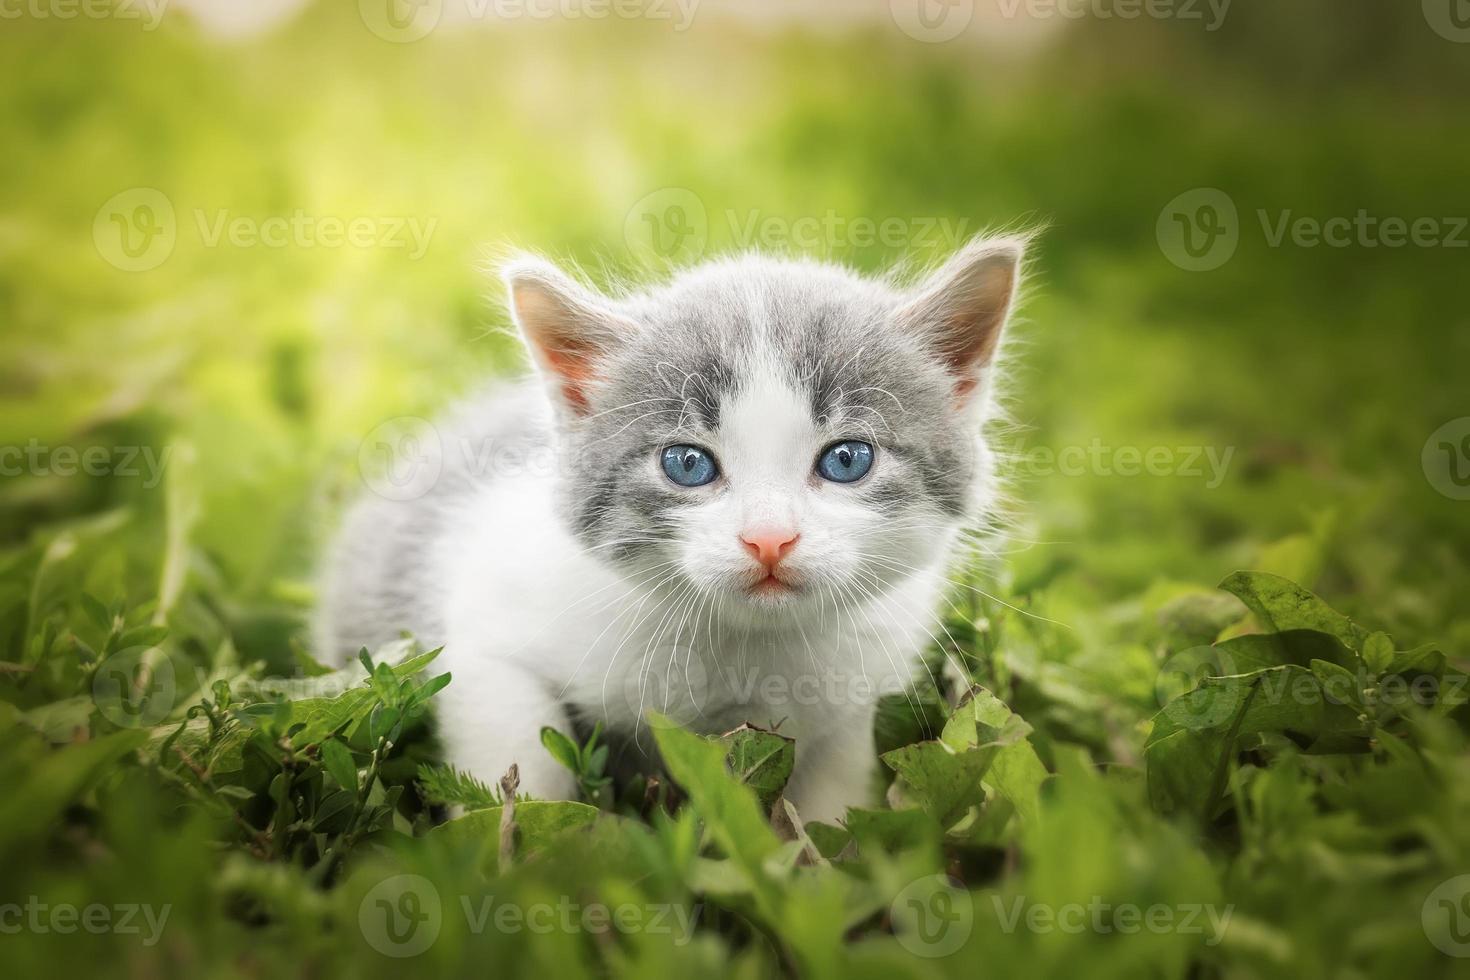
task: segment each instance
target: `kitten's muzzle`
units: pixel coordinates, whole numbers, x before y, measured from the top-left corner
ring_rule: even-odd
[[[788,527],[777,526],[747,529],[739,535],[745,550],[761,565],[750,586],[751,592],[760,594],[785,592],[793,587],[791,583],[780,575],[778,569],[782,560],[791,553],[799,539],[799,533]]]
[[[777,566],[794,548],[800,536],[794,529],[773,529],[765,528],[745,531],[740,534],[740,539],[746,550],[750,554],[765,567],[768,576],[774,577]]]

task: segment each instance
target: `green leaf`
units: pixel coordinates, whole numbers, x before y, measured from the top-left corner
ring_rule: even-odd
[[[903,747],[883,754],[881,759],[900,776],[911,798],[943,827],[948,828],[961,818],[971,806],[981,803],[985,797],[982,779],[995,759],[1000,746],[992,745],[958,751],[943,741],[927,741]]]
[[[1172,649],[1181,649],[1213,642],[1225,628],[1239,618],[1239,607],[1235,600],[1216,591],[1198,590],[1176,596],[1164,604],[1157,613],[1157,619]]]
[[[1384,632],[1373,632],[1364,642],[1362,653],[1363,659],[1368,668],[1376,674],[1386,671],[1394,659],[1394,647],[1390,638]]]
[[[442,674],[431,677],[414,687],[409,703],[415,708],[428,700],[452,682],[452,674],[447,672]]]
[[[431,803],[462,806],[472,811],[501,805],[502,801],[498,792],[472,776],[448,765],[420,765],[416,773],[424,798]]]
[[[396,742],[401,723],[401,713],[399,709],[379,702],[372,710],[369,716],[368,730],[369,738],[374,742],[385,739]]]
[[[1332,703],[1317,672],[1295,665],[1285,665],[1248,674],[1206,678],[1196,689],[1170,702],[1154,716],[1153,729],[1144,747],[1150,798],[1160,813],[1183,809],[1200,815],[1212,796],[1205,773],[1216,773],[1220,758],[1236,736],[1281,734],[1311,752],[1367,751],[1368,745],[1356,706]],[[1351,672],[1325,661],[1314,661],[1333,680],[1333,691]]]
[[[1040,788],[1049,775],[1028,738],[1030,726],[985,688],[977,686],[964,696],[945,726],[940,739],[957,751],[989,744],[1000,746],[983,782],[1015,807],[1024,823],[1033,821],[1039,816]]]
[[[1259,633],[1237,636],[1208,647],[1222,674],[1246,674],[1263,669],[1291,664],[1306,667],[1315,659],[1324,660],[1350,669],[1357,665],[1357,656],[1334,635],[1314,629],[1291,629],[1273,633]]]
[[[128,630],[121,634],[115,645],[116,649],[121,650],[133,647],[152,647],[162,642],[169,634],[168,628],[164,626],[145,625]]]
[[[1446,666],[1446,660],[1436,643],[1428,643],[1407,651],[1396,652],[1386,672],[1397,674],[1409,674],[1418,673],[1440,675]]]
[[[292,723],[303,726],[292,734],[292,744],[298,747],[319,742],[339,731],[363,722],[380,702],[376,689],[362,684],[363,675],[354,668],[346,668],[326,677],[297,680],[267,679],[242,686],[242,694],[255,697],[301,698],[292,702]],[[399,680],[418,674],[437,657],[440,651],[436,649],[427,653],[406,657],[391,669]],[[302,692],[331,691],[338,688],[341,692],[331,696],[303,697]]]
[[[514,817],[519,852],[529,854],[546,847],[560,835],[587,827],[595,822],[600,813],[597,808],[580,802],[522,800],[515,803]],[[429,830],[429,836],[454,844],[472,847],[476,850],[478,865],[483,872],[492,875],[498,873],[500,821],[504,806],[496,806],[485,809],[476,810]]]
[[[1313,659],[1310,664],[1310,669],[1321,683],[1325,696],[1334,703],[1345,703],[1362,704],[1362,694],[1358,679],[1352,672],[1336,664],[1321,660]]]
[[[1365,632],[1308,590],[1284,578],[1264,572],[1237,571],[1221,582],[1219,587],[1241,599],[1265,629],[1275,632],[1297,629],[1317,630],[1334,636],[1347,647],[1354,650],[1360,649],[1366,636]]]
[[[727,748],[726,762],[737,779],[754,790],[764,810],[768,811],[788,782],[795,760],[795,741],[788,737],[746,724],[721,737]]]
[[[1224,731],[1196,732],[1185,730],[1174,730],[1156,739],[1151,739],[1145,750],[1145,757],[1149,798],[1155,810],[1163,814],[1180,813],[1201,815],[1208,792],[1208,777],[1219,759],[1225,740]]]
[[[319,803],[312,818],[312,828],[314,832],[330,834],[343,833],[349,828],[357,799],[355,792],[340,790],[327,794]]]
[[[569,738],[549,725],[541,728],[540,739],[542,744],[556,761],[574,774],[580,775],[580,755],[576,744]]]
[[[52,750],[37,738],[11,728],[0,742],[0,780],[7,789],[0,799],[0,857],[20,850],[59,827],[62,811],[98,780],[113,770],[121,758],[143,746],[149,737],[144,730],[129,730]]]
[[[89,618],[105,635],[111,632],[114,624],[114,617],[104,604],[89,593],[83,591],[79,598],[83,609]]]
[[[753,790],[732,777],[726,767],[726,747],[722,742],[701,737],[679,728],[666,718],[652,715],[653,729],[660,753],[672,777],[687,793],[693,806],[704,820],[711,834],[723,850],[753,875],[760,875],[762,863],[782,845],[762,812]]]
[[[852,832],[845,828],[815,821],[805,823],[804,830],[810,840],[824,858],[832,859],[838,856],[854,838]]]
[[[861,808],[850,808],[844,820],[844,825],[864,853],[872,851],[891,853],[914,849],[936,849],[944,831],[929,813],[920,809],[890,810],[877,810]]]
[[[346,745],[336,738],[331,738],[321,743],[320,752],[323,766],[341,788],[355,793],[359,790],[358,769],[351,752]]]

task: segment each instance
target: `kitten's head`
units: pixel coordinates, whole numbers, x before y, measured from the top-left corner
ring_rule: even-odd
[[[688,588],[690,595],[719,597],[718,609],[753,620],[855,601],[932,564],[985,499],[993,467],[979,432],[989,404],[994,358],[1016,289],[1024,241],[1017,238],[975,239],[932,275],[909,287],[867,279],[835,266],[752,257],[719,260],[682,273],[661,288],[614,298],[598,295],[540,259],[517,258],[505,270],[512,312],[555,405],[563,458],[563,505],[573,531],[588,548],[638,582]]]

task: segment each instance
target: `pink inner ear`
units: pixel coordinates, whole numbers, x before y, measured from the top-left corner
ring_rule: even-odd
[[[950,313],[946,329],[952,340],[946,358],[947,364],[954,379],[954,394],[956,407],[963,407],[978,389],[980,372],[991,362],[996,351],[1004,323],[1004,315],[985,309],[961,309]]]
[[[957,405],[962,406],[966,403],[978,385],[978,378],[969,374],[958,376],[954,388]]]
[[[583,352],[564,349],[556,350],[542,349],[548,368],[556,374],[562,395],[576,413],[585,413],[589,407],[585,386],[595,376],[590,359]]]
[[[902,319],[933,337],[953,380],[955,403],[960,407],[973,397],[979,385],[982,373],[996,355],[1018,277],[1021,249],[1018,243],[981,241],[973,242],[930,279],[922,294],[902,309]]]

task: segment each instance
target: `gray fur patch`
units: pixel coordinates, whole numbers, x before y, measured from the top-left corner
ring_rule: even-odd
[[[660,290],[622,300],[616,309],[641,328],[607,359],[602,381],[593,389],[589,417],[568,427],[568,446],[577,461],[563,489],[563,502],[578,534],[589,546],[636,539],[609,551],[629,559],[651,550],[675,528],[669,513],[685,504],[686,497],[669,489],[647,461],[660,447],[679,442],[706,443],[720,427],[722,409],[775,358],[790,384],[806,398],[814,421],[844,438],[863,439],[909,463],[905,472],[865,489],[865,498],[889,520],[920,511],[956,519],[964,513],[974,469],[973,437],[953,407],[954,384],[933,342],[897,320],[899,297],[887,287],[832,267],[749,258],[708,265]]]

